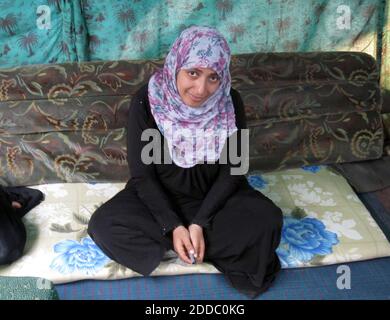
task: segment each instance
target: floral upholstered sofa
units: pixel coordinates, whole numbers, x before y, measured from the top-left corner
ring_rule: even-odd
[[[389,242],[345,179],[330,168],[329,164],[381,158],[384,138],[381,117],[381,93],[379,87],[379,73],[374,59],[367,54],[355,52],[319,52],[313,53],[263,53],[234,55],[231,64],[232,86],[240,92],[244,102],[250,136],[250,168],[247,177],[252,187],[265,194],[281,207],[285,216],[281,243],[278,252],[284,268],[320,265],[390,256]],[[0,276],[31,276],[44,277],[56,283],[60,283],[83,279],[113,279],[138,276],[135,272],[117,264],[104,255],[88,236],[86,230],[90,216],[97,207],[120,190],[131,175],[128,171],[126,153],[126,129],[127,115],[132,96],[164,61],[104,61],[24,66],[0,70],[0,185],[27,185],[42,190],[46,195],[46,200],[24,217],[28,238],[24,256],[13,264],[0,268]],[[181,263],[174,252],[168,252],[165,259],[151,275],[162,275],[192,273],[219,273],[214,267],[207,263],[191,266]]]
[[[1,144],[0,183],[8,185],[27,185],[60,182],[124,182],[129,176],[126,160],[126,149],[125,138],[127,114],[132,95],[146,82],[157,67],[162,67],[161,61],[108,61],[24,66],[0,71],[0,132]],[[383,145],[383,130],[380,117],[381,99],[378,70],[374,59],[367,54],[354,52],[325,52],[321,53],[269,53],[238,55],[233,56],[231,64],[232,86],[240,92],[245,105],[247,120],[250,131],[250,167],[262,170],[272,170],[311,164],[324,164],[381,158]]]

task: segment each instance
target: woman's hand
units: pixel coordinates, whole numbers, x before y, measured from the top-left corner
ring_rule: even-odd
[[[191,224],[188,229],[189,230],[190,238],[195,250],[195,256],[197,263],[202,263],[203,261],[205,249],[205,243],[203,233],[203,228],[200,226],[196,224]]]
[[[189,257],[189,252],[192,250],[194,253],[194,248],[191,242],[190,235],[189,231],[183,226],[179,226],[174,229],[172,234],[173,238],[173,243],[175,252],[179,255],[180,259],[187,263],[191,264],[191,260]]]

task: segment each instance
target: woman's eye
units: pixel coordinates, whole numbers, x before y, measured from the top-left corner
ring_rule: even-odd
[[[187,70],[187,74],[191,77],[194,78],[198,76],[199,76],[197,71],[193,70],[189,70],[188,72]],[[210,76],[209,78],[211,82],[215,82],[214,83],[219,81],[219,76],[217,75],[212,75],[214,76]]]

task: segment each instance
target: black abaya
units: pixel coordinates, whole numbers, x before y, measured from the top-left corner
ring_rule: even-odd
[[[143,275],[148,275],[159,265],[166,250],[173,249],[171,230],[180,225],[189,226],[192,222],[202,226],[205,240],[205,260],[211,263],[226,276],[232,286],[251,297],[254,297],[267,289],[280,269],[280,263],[275,251],[279,244],[282,225],[282,214],[280,209],[269,199],[249,186],[245,175],[230,175],[231,164],[198,164],[190,168],[181,168],[174,163],[168,164],[143,164],[141,160],[141,150],[149,141],[141,141],[141,134],[146,128],[158,129],[150,110],[146,85],[137,92],[133,99],[130,107],[128,125],[128,160],[131,177],[125,188],[98,209],[91,218],[88,229],[89,234],[106,255],[121,264]],[[232,89],[231,94],[235,110],[237,129],[246,129],[245,113],[242,102],[238,92]]]

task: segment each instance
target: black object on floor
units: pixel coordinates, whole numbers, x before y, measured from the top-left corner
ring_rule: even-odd
[[[3,191],[11,204],[14,200],[22,205],[20,209],[13,209],[20,217],[22,217],[41,202],[44,200],[44,194],[39,190],[34,189],[26,187],[0,187],[0,192]]]
[[[355,190],[357,192],[371,192],[383,189],[390,186],[390,156],[385,156],[379,159],[364,161],[360,162],[346,163],[334,164],[330,166],[345,177]]]
[[[42,191],[24,187],[0,187],[0,265],[9,264],[20,258],[23,254],[24,249],[26,242],[26,230],[21,218],[29,211],[40,203],[44,198]],[[20,209],[16,209],[11,206],[13,201],[19,202],[22,206]]]
[[[382,204],[377,197],[375,192],[371,192],[369,193],[357,193],[358,196],[370,213],[373,218],[381,229],[390,242],[390,214]]]

